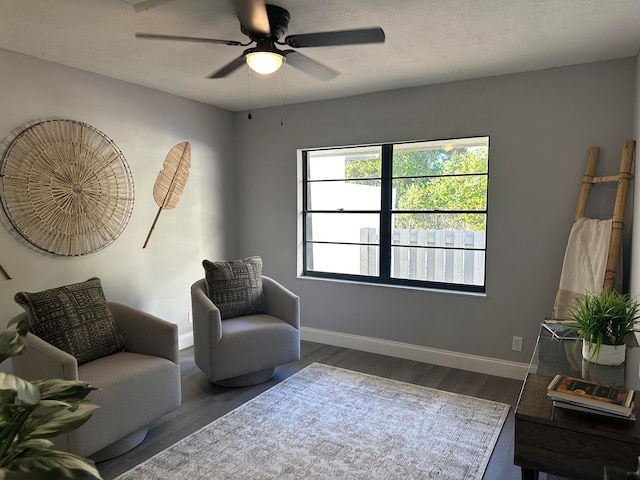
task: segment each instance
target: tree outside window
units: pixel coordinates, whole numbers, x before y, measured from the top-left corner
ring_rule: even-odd
[[[315,276],[337,276],[383,283],[395,283],[478,291],[484,291],[487,208],[489,137],[470,138],[304,151],[304,164],[305,274]]]

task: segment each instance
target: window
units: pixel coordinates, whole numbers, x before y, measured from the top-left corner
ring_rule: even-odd
[[[473,137],[460,139],[307,150],[303,151],[303,275],[378,283],[481,292],[485,291],[485,267],[489,137]]]

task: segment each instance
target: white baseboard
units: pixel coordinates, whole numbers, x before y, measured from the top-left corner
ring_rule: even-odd
[[[466,354],[420,346],[398,342],[335,332],[306,327],[301,327],[301,338],[308,341],[369,352],[459,369],[521,380],[525,378],[528,368],[528,364]]]
[[[179,350],[181,350],[187,348],[193,345],[193,331],[182,334],[180,335],[179,336],[178,340],[178,344]]]

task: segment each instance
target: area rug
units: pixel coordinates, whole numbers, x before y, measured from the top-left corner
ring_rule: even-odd
[[[404,480],[411,479],[464,480],[481,479],[509,410],[509,405],[387,379],[315,363],[118,477],[117,480],[153,480],[170,478],[174,480],[218,479],[239,480],[270,479],[319,479]]]

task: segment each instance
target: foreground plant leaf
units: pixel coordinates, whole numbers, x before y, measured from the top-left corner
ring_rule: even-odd
[[[10,467],[12,472],[42,472],[43,476],[39,478],[58,478],[81,479],[89,475],[93,478],[101,479],[100,473],[96,468],[94,462],[70,453],[50,449],[32,448],[24,450],[12,463]],[[2,477],[2,469],[0,469],[0,480],[7,477]]]
[[[16,391],[16,400],[25,404],[34,405],[38,403],[40,399],[40,391],[38,387],[32,383],[24,380],[16,376],[4,372],[0,372],[0,390]]]
[[[24,433],[25,439],[54,437],[62,433],[66,433],[79,427],[85,423],[91,416],[94,411],[99,407],[93,404],[86,402],[65,406],[64,402],[55,407],[47,409],[41,414],[32,416],[25,424]]]
[[[42,399],[45,400],[49,399],[73,401],[78,401],[84,399],[92,390],[98,390],[98,388],[91,386],[90,382],[56,379],[51,379],[47,380],[40,380],[32,382],[38,387]]]
[[[0,363],[1,363],[8,358],[20,355],[24,352],[26,345],[24,338],[28,330],[28,323],[26,320],[22,320],[6,330],[0,333]]]
[[[93,462],[73,454],[51,449],[53,444],[48,438],[74,430],[87,421],[97,406],[86,401],[85,397],[92,391],[98,389],[86,382],[55,379],[29,382],[10,374],[0,372],[0,480],[10,480],[15,473],[23,474],[27,478],[40,479],[59,478],[74,479],[101,478]],[[0,333],[0,362],[10,357],[22,354],[26,347],[24,338],[28,331],[27,319],[11,324],[8,329]]]

